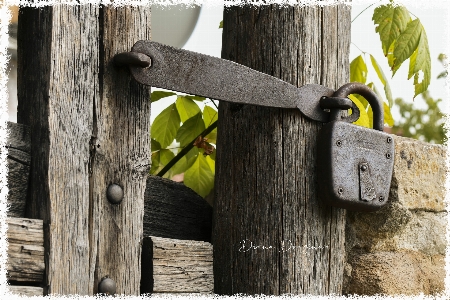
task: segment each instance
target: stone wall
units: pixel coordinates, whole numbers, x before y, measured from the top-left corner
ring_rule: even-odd
[[[347,260],[344,279],[344,294],[353,294],[366,295],[383,294],[394,295],[398,294],[417,295],[421,293],[430,295],[444,292],[446,237],[447,215],[445,202],[446,158],[446,148],[441,145],[434,145],[407,138],[394,136],[395,142],[395,158],[393,175],[388,205],[379,211],[370,213],[347,212],[346,244]]]

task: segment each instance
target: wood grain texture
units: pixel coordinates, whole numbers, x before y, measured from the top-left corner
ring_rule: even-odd
[[[114,68],[111,61],[116,53],[130,51],[133,44],[140,39],[150,39],[150,7],[99,8],[95,5],[71,6],[60,5],[41,9],[22,8],[19,17],[19,54],[18,80],[19,88],[18,121],[30,126],[32,139],[32,164],[30,191],[27,201],[27,216],[44,219],[46,259],[46,286],[45,293],[91,295],[97,292],[98,281],[106,275],[115,280],[118,294],[139,294],[140,256],[145,183],[150,161],[149,128],[149,89],[141,86],[134,81],[125,69]],[[123,186],[125,195],[122,203],[114,206],[106,200],[106,189],[111,182]]]
[[[31,143],[30,130],[28,126],[11,122],[7,122],[8,136],[6,144],[8,151],[7,161],[8,165],[8,201],[7,199],[8,207],[7,217],[25,217],[25,210],[29,179],[31,156]]]
[[[29,297],[38,296],[43,296],[43,288],[39,287],[29,286],[9,286],[9,289],[12,294]]]
[[[211,242],[212,220],[212,208],[205,200],[192,190],[184,185],[167,179],[155,176],[149,176],[147,179],[147,187],[145,192],[144,221],[144,236],[157,236],[167,238],[186,240],[193,240]]]
[[[44,293],[69,294],[88,294],[92,289],[91,277],[89,273],[89,241],[88,237],[89,211],[89,183],[88,178],[89,144],[92,132],[92,102],[99,94],[97,77],[98,69],[98,8],[94,6],[60,6],[39,8],[20,8],[18,34],[18,122],[30,126],[32,152],[29,196],[27,200],[27,217],[41,219],[44,223],[44,239],[46,272]]]
[[[150,166],[150,88],[139,84],[132,78],[127,69],[119,69],[112,64],[113,55],[129,50],[137,40],[150,40],[150,7],[143,6],[114,8],[107,6],[100,10],[100,22],[102,41],[100,46],[101,62],[100,75],[101,95],[94,107],[94,137],[91,144],[94,150],[91,183],[91,197],[92,213],[90,217],[92,226],[90,239],[91,241],[90,256],[97,260],[91,262],[90,271],[94,273],[94,293],[100,278],[107,276],[116,281],[117,294],[138,295],[140,290],[141,246],[143,235],[144,196],[147,176]],[[112,183],[120,185],[124,192],[123,201],[117,205],[110,204],[105,197],[106,188]]]
[[[299,111],[237,105],[221,102],[219,109],[219,126],[213,233],[215,294],[234,294],[238,293],[276,295],[287,293],[320,295],[341,294],[344,257],[345,211],[326,206],[317,198],[316,181],[320,179],[320,174],[315,173],[316,147],[316,136],[322,125],[304,118]],[[337,88],[348,81],[348,58],[350,38],[350,8],[343,5],[323,7],[279,7],[272,5],[257,7],[232,7],[224,11],[222,57],[274,76],[298,86],[310,83],[321,84],[331,88]]]
[[[163,238],[150,236],[144,239],[144,243],[148,245],[147,251],[143,251],[143,261],[147,262],[147,270],[143,270],[142,284],[144,293],[213,293],[213,260],[212,256],[213,252],[212,246],[210,243],[199,241],[193,241]]]
[[[42,283],[44,278],[45,265],[44,262],[44,243],[43,224],[42,220],[29,219],[23,218],[7,218],[6,222],[8,227],[7,233],[8,243],[8,248],[7,277],[8,281],[35,283]]]

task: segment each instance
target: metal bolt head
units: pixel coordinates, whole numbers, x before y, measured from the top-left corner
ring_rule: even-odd
[[[107,197],[108,201],[112,204],[119,204],[123,199],[124,194],[123,190],[119,185],[115,184],[110,184],[106,192]]]
[[[383,196],[379,196],[379,202],[383,202],[384,201],[384,197]]]
[[[115,281],[110,278],[106,277],[103,277],[98,286],[98,292],[103,294],[110,295],[114,295],[116,292],[116,285]]]
[[[336,144],[339,148],[342,144],[342,143],[339,139],[337,142],[336,140]]]
[[[387,143],[391,143],[392,142],[392,138],[391,137],[387,137]]]
[[[360,169],[362,170],[360,171],[364,171],[363,172],[367,170],[367,165],[363,164],[364,165],[361,165]]]

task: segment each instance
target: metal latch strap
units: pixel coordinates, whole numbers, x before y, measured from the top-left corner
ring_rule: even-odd
[[[138,41],[132,48],[132,52],[117,54],[114,62],[124,65],[128,65],[135,80],[142,84],[196,95],[234,103],[284,108],[298,108],[304,116],[315,121],[328,122],[329,113],[320,108],[318,104],[321,96],[331,96],[335,90],[316,84],[308,84],[298,88],[275,77],[257,71],[231,61],[198,53],[172,47],[151,41]]]

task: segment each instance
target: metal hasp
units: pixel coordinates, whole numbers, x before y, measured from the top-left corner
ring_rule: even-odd
[[[362,84],[356,83],[350,83],[337,90],[332,97],[339,98],[344,98],[351,94],[358,94],[367,99],[374,113],[374,129],[367,128],[351,124],[355,117],[340,117],[340,110],[347,109],[349,105],[332,104],[333,100],[324,98],[321,102],[322,109],[330,109],[333,119],[322,127],[317,140],[317,159],[319,196],[330,205],[356,211],[374,211],[379,209],[387,203],[393,168],[394,141],[389,134],[382,132],[384,117],[382,104],[371,89]]]
[[[305,117],[316,121],[327,122],[329,118],[329,112],[322,110],[318,104],[321,96],[331,96],[334,91],[326,87],[315,84],[309,84],[299,87],[292,85],[277,78],[257,71],[239,64],[223,59],[172,47],[151,41],[137,41],[130,52],[117,54],[113,59],[117,66],[128,65],[132,75],[137,82],[146,85],[229,102],[270,107],[285,108],[298,108]]]
[[[113,59],[117,66],[128,66],[134,79],[142,84],[234,103],[281,108],[297,108],[306,117],[314,121],[328,122],[321,131],[318,140],[319,191],[322,197],[331,205],[354,210],[373,211],[384,205],[388,196],[393,167],[393,142],[387,142],[389,136],[383,132],[383,106],[372,90],[363,84],[355,83],[346,84],[336,91],[317,84],[308,84],[298,88],[277,78],[227,60],[176,48],[150,41],[137,41],[130,52],[117,54]],[[366,98],[372,107],[374,118],[374,130],[350,124],[358,119],[360,114],[358,107],[346,97],[352,93],[359,94]],[[340,111],[350,109],[354,112],[348,117],[342,119]]]

